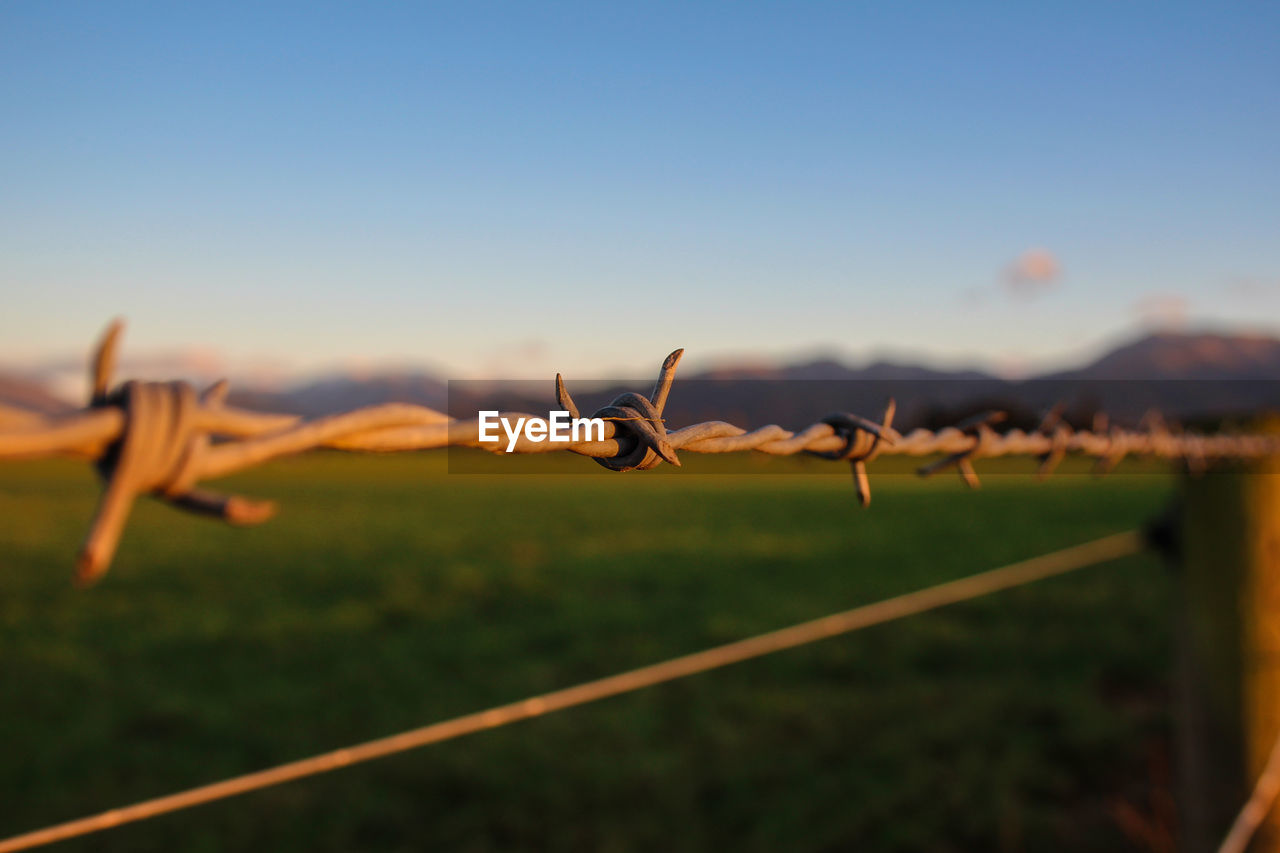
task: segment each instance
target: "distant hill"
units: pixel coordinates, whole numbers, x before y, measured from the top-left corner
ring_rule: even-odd
[[[1176,419],[1207,422],[1264,411],[1280,411],[1280,340],[1266,336],[1246,334],[1160,332],[1120,345],[1083,367],[1039,376],[1024,388],[1022,398],[1030,404],[1045,404],[1065,396],[1087,401],[1081,405],[1132,419],[1152,408]]]
[[[233,404],[251,408],[308,416],[321,415],[389,402],[410,403],[443,410],[447,402],[447,383],[433,376],[422,373],[398,373],[359,377],[336,375],[280,392],[233,392],[230,399]]]
[[[854,367],[832,359],[820,359],[791,365],[738,367],[725,366],[694,374],[688,378],[708,380],[728,380],[732,379],[830,381],[856,380],[862,381],[975,380],[991,380],[996,378],[991,374],[972,369],[943,370],[917,365],[878,360],[861,367]]]
[[[31,380],[7,374],[0,374],[0,405],[9,406],[45,414],[57,414],[69,411],[73,408],[70,404],[49,393],[41,383]]]
[[[698,373],[683,373],[671,394],[666,412],[674,424],[718,419],[755,426],[773,423],[795,427],[840,410],[878,418],[890,396],[897,400],[897,426],[939,428],[982,410],[999,409],[1010,413],[1009,426],[1033,429],[1047,410],[1062,404],[1069,422],[1077,426],[1089,425],[1095,412],[1106,412],[1121,422],[1134,423],[1153,408],[1176,420],[1205,422],[1264,410],[1280,411],[1280,340],[1254,335],[1160,333],[1125,343],[1085,366],[1012,382],[975,369],[941,370],[916,364],[879,360],[858,367],[827,358],[788,365],[728,365]],[[549,403],[543,388],[530,393],[527,383],[492,383],[485,407],[524,411],[544,410]],[[644,384],[638,388],[599,388],[574,395],[583,411],[590,412],[624,390],[648,390]],[[455,401],[453,415],[474,412],[478,398]]]
[[[1280,340],[1260,335],[1164,332],[1149,335],[1110,351],[1092,363],[1077,369],[1055,373],[1042,378],[1070,378],[1144,380],[1280,380]]]
[[[1176,417],[1194,417],[1209,413],[1242,413],[1280,405],[1280,340],[1260,335],[1164,332],[1124,343],[1089,364],[1020,381],[1008,381],[976,369],[943,370],[903,361],[878,360],[854,366],[830,358],[778,365],[726,365],[698,373],[682,372],[667,409],[673,423],[720,419],[755,425],[774,422],[790,426],[809,422],[837,410],[876,416],[891,395],[897,400],[900,426],[945,424],[975,407],[999,407],[1016,412],[1015,423],[1033,426],[1041,411],[1060,401],[1072,405],[1082,419],[1093,410],[1104,410],[1122,418],[1134,419],[1152,407]],[[444,411],[450,402],[448,384],[432,373],[403,371],[363,376],[339,373],[280,391],[233,391],[231,402],[248,408],[315,416],[388,402],[415,403]],[[550,402],[550,381],[542,382],[484,382],[454,388],[453,414],[469,413],[478,407],[528,411],[545,410]],[[0,404],[52,414],[72,408],[29,378],[0,374]],[[588,413],[626,388],[572,388],[581,408]]]

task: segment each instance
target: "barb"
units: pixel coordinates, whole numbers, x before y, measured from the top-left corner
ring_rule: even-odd
[[[985,456],[994,455],[990,448],[999,441],[999,437],[990,427],[1005,420],[1007,416],[1003,411],[989,411],[969,418],[953,428],[969,439],[969,446],[962,450],[950,453],[939,461],[917,469],[920,475],[926,477],[950,467],[955,467],[964,483],[971,489],[979,488],[980,483],[970,460],[980,455]]]
[[[828,459],[846,459],[850,461],[854,478],[856,494],[861,505],[865,507],[870,505],[871,498],[866,464],[882,451],[882,444],[892,445],[900,439],[899,435],[891,429],[896,407],[895,401],[891,398],[887,403],[881,424],[876,424],[858,416],[847,413],[832,415],[825,418],[820,422],[831,427],[844,441],[844,447],[839,451],[831,452],[808,449],[809,453]]]
[[[69,453],[92,458],[106,486],[76,565],[80,584],[95,582],[107,570],[136,496],[151,493],[179,508],[217,517],[234,524],[258,524],[273,515],[273,503],[206,491],[198,484],[284,456],[319,448],[386,452],[411,451],[454,446],[500,451],[498,445],[480,441],[479,424],[415,405],[387,404],[311,420],[234,408],[225,403],[227,387],[223,381],[198,394],[188,383],[127,382],[111,391],[111,376],[123,327],[118,321],[109,327],[92,358],[90,375],[93,392],[87,409],[60,418],[0,409],[0,459]],[[751,450],[773,455],[809,454],[851,462],[857,498],[864,505],[871,501],[867,464],[879,455],[942,456],[919,471],[923,476],[953,466],[970,486],[978,485],[975,460],[1016,454],[1040,458],[1043,477],[1068,453],[1096,458],[1103,472],[1127,454],[1182,460],[1196,470],[1212,459],[1257,457],[1280,452],[1280,436],[1174,434],[1152,420],[1144,430],[1126,431],[1099,421],[1091,431],[1073,431],[1052,417],[1035,432],[991,430],[1004,415],[994,412],[936,432],[918,428],[904,435],[892,429],[894,406],[891,400],[879,423],[848,413],[835,414],[796,432],[773,424],[750,430],[718,420],[668,430],[662,415],[683,350],[675,350],[664,362],[650,395],[626,392],[593,414],[605,420],[603,440],[549,443],[518,437],[511,450],[528,454],[564,450],[590,457],[613,471],[645,470],[664,462],[679,466],[678,452],[731,453]],[[577,418],[579,410],[558,374],[554,391],[560,406]],[[523,413],[501,413],[508,418],[533,417]]]
[[[630,671],[334,751],[1,840],[0,853],[13,853],[284,783],[645,688],[906,617],[1141,552],[1145,543],[1138,531],[1127,531],[971,576]]]
[[[683,349],[677,349],[665,359],[654,389],[648,398],[633,392],[626,392],[618,396],[609,404],[595,411],[591,417],[613,422],[619,449],[616,455],[594,458],[602,466],[616,471],[647,470],[664,461],[677,467],[681,465],[669,440],[662,414]],[[561,374],[556,375],[556,395],[558,403],[575,418],[579,416],[579,410],[565,386]]]

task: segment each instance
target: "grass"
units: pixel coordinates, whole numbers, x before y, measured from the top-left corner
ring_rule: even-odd
[[[1170,486],[1162,476],[1071,477],[1036,485],[1024,476],[997,476],[969,495],[953,479],[878,478],[873,508],[856,511],[847,476],[713,476],[714,463],[679,472],[580,477],[447,475],[442,453],[381,459],[316,453],[233,478],[229,487],[282,501],[281,516],[259,529],[235,530],[140,501],[111,572],[96,589],[75,591],[68,578],[97,493],[86,466],[59,462],[7,464],[0,472],[0,837],[519,698],[979,571],[1134,526],[1159,510]],[[699,850],[721,845],[747,850],[1132,850],[1115,816],[1119,807],[1145,812],[1165,781],[1170,580],[1155,557],[1141,556],[653,689],[62,845],[65,850]]]

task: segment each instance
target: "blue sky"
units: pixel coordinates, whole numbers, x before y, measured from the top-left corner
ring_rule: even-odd
[[[81,352],[110,316],[129,318],[129,348],[160,352],[194,345],[307,370],[344,362],[432,364],[455,376],[555,371],[602,375],[649,365],[679,344],[697,361],[737,355],[922,353],[939,362],[979,361],[1014,367],[1074,358],[1156,313],[1168,321],[1280,329],[1280,7],[1272,3],[983,3],[175,4],[9,2],[0,5],[0,363]],[[1033,248],[1055,259],[1058,272],[1021,280],[1010,271]]]

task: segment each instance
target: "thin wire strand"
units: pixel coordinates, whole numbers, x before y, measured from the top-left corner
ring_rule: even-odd
[[[1146,546],[1139,531],[1127,531],[956,580],[666,661],[375,740],[19,835],[0,841],[0,853],[24,850],[265,788],[626,693],[942,607],[1140,552]]]
[[[1244,853],[1255,834],[1273,807],[1280,792],[1280,735],[1273,746],[1266,764],[1256,783],[1251,795],[1237,816],[1231,828],[1218,849],[1218,853]]]

